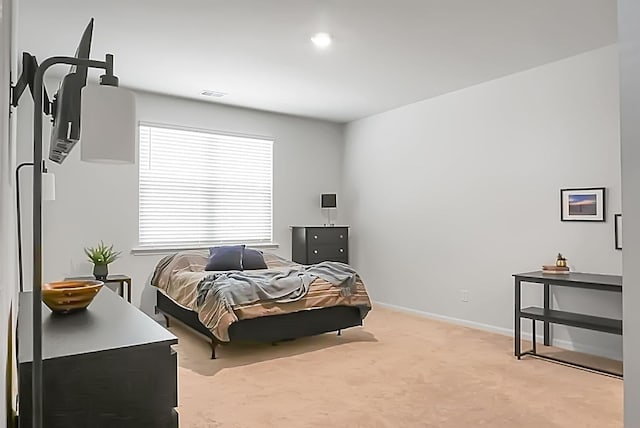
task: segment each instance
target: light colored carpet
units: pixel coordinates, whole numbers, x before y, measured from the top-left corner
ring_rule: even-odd
[[[365,327],[348,329],[340,336],[329,334],[282,343],[278,345],[232,345],[219,348],[217,360],[211,360],[207,341],[175,321],[170,329],[179,337],[179,409],[181,427],[193,428],[208,427],[415,427],[454,428],[471,427],[622,428],[622,381],[612,378],[531,358],[518,361],[512,355],[513,342],[510,338],[376,307],[365,321]]]

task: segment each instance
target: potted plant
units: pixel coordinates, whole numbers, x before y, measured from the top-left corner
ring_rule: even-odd
[[[108,265],[117,259],[121,253],[113,250],[113,245],[107,246],[101,241],[100,244],[95,247],[84,248],[84,251],[88,258],[94,265],[93,274],[96,279],[102,281],[106,280],[108,275]]]

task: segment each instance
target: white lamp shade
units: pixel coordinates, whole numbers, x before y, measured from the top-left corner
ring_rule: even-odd
[[[89,162],[112,163],[135,163],[136,120],[135,99],[132,92],[115,86],[99,85],[86,86],[82,91],[81,128],[80,144],[81,148],[81,160]]]
[[[55,174],[47,172],[42,174],[42,199],[46,201],[51,201],[55,200]]]

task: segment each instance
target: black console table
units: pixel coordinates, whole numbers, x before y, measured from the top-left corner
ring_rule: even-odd
[[[613,334],[622,335],[622,320],[601,317],[558,310],[551,308],[550,286],[558,286],[607,291],[622,293],[622,277],[617,275],[608,275],[584,273],[554,274],[547,274],[540,271],[514,274],[515,288],[515,356],[519,359],[525,355],[531,355],[541,358],[568,364],[586,369],[604,373],[621,378],[619,373],[599,369],[537,353],[536,340],[536,321],[542,321],[544,326],[544,345],[549,347],[551,343],[550,330],[550,324],[559,324]],[[544,307],[521,307],[521,286],[522,282],[543,284]],[[532,350],[521,352],[521,318],[532,319]]]
[[[131,304],[131,277],[126,275],[118,274],[113,275],[109,274],[106,279],[102,281],[108,286],[107,284],[118,284],[118,292],[120,296],[124,298],[125,294],[124,290],[126,284],[126,293],[127,301]],[[64,280],[95,280],[95,276],[77,276],[73,277],[68,277]]]
[[[43,417],[46,428],[91,427],[152,427],[165,428],[178,426],[177,401],[177,355],[170,347],[178,342],[175,336],[105,286],[86,310],[66,315],[54,314],[44,305],[36,310],[42,310],[43,379]],[[32,300],[31,292],[22,292],[19,297],[18,330],[19,428],[31,427]]]

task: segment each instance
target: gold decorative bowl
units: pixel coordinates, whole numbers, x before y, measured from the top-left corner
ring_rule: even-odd
[[[89,280],[69,280],[67,281],[62,281],[47,283],[42,286],[42,299],[47,306],[55,313],[62,313],[64,314],[84,309],[89,305],[105,283],[101,281]]]

